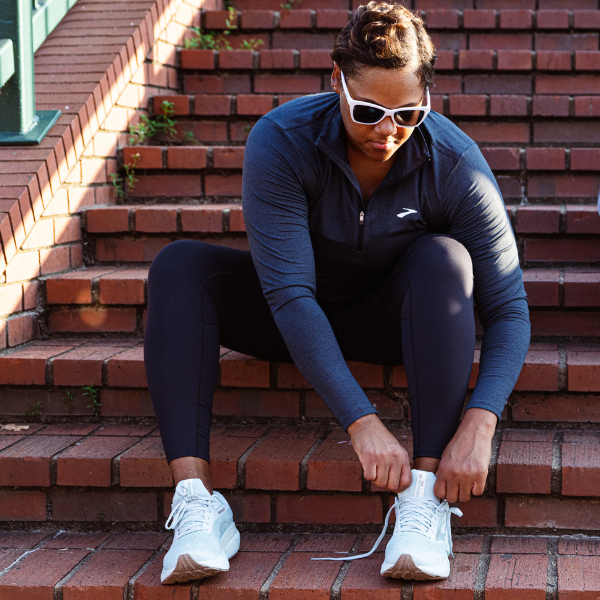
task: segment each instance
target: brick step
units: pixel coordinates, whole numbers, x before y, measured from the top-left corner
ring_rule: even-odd
[[[4,572],[0,579],[0,596],[29,598],[62,597],[74,600],[127,597],[134,600],[194,599],[219,600],[236,597],[252,600],[263,598],[290,600],[301,598],[337,598],[341,600],[358,600],[364,598],[418,600],[433,598],[475,600],[484,592],[487,599],[510,598],[545,599],[547,589],[561,597],[577,600],[597,596],[600,591],[599,558],[600,537],[454,535],[453,542],[455,556],[451,561],[451,576],[443,581],[408,581],[381,577],[379,573],[387,536],[372,557],[348,563],[337,561],[311,561],[312,557],[352,555],[369,550],[377,536],[356,534],[242,533],[239,553],[231,560],[230,571],[201,581],[165,586],[159,582],[163,558],[172,541],[165,533],[142,532],[116,533],[105,531],[76,532],[70,531],[53,532],[30,530],[0,533]]]
[[[486,6],[473,10],[473,1],[421,0],[417,9],[424,19],[436,46],[440,49],[454,48],[493,49],[511,48],[553,51],[570,50],[598,50],[598,38],[593,35],[598,26],[598,6],[595,0],[542,0],[543,7],[536,11],[536,0],[496,3],[485,0]],[[201,24],[204,29],[231,31],[228,37],[232,47],[238,47],[245,34],[252,33],[253,38],[263,40],[264,48],[290,48],[290,41],[285,36],[292,37],[298,46],[309,48],[330,47],[334,44],[327,34],[333,35],[346,25],[358,5],[357,0],[350,6],[343,0],[338,0],[333,8],[334,1],[305,0],[292,10],[283,10],[276,0],[256,1],[251,5],[239,5],[232,18],[227,10],[216,10],[203,11]],[[306,38],[299,35],[302,30],[312,33],[315,39],[312,45],[308,45]],[[576,39],[567,40],[569,32],[578,34]],[[321,45],[326,39],[330,46]]]
[[[157,428],[153,425],[80,423],[30,424],[27,430],[0,432],[0,520],[45,521],[60,524],[83,522],[146,522],[153,528],[168,516],[173,493],[173,482]],[[213,425],[211,435],[211,470],[214,486],[225,494],[240,523],[253,524],[264,531],[273,527],[299,525],[331,526],[342,524],[361,532],[381,523],[393,496],[363,478],[361,465],[349,442],[349,436],[340,428],[317,426]],[[589,500],[600,495],[600,471],[598,465],[600,430],[539,430],[511,429],[497,430],[485,494],[466,503],[458,503],[465,516],[455,522],[460,531],[482,528],[494,533],[535,531],[558,532],[600,532],[598,503]],[[412,443],[410,429],[390,429],[411,455]]]
[[[35,341],[3,352],[0,356],[0,414],[20,419],[71,418],[96,415],[100,418],[125,417],[143,418],[155,416],[147,388],[141,338],[111,339],[90,338],[59,338]],[[596,392],[600,392],[600,346],[596,344],[558,344],[532,342],[504,416],[507,423],[534,422],[600,422],[600,406]],[[261,423],[283,418],[286,423],[304,422],[331,423],[331,413],[293,364],[268,362],[223,349],[213,411],[216,417],[249,417]],[[358,383],[363,387],[384,418],[406,425],[409,413],[406,374],[403,366],[383,366],[349,361],[349,366]],[[134,309],[110,309],[80,312],[80,322],[120,319]],[[469,390],[474,389],[479,367],[479,349],[476,348]],[[86,395],[84,386],[93,386],[96,408],[88,390]]]

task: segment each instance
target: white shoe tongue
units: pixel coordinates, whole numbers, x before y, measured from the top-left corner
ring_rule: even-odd
[[[204,485],[201,479],[197,478],[181,480],[177,486],[173,501],[174,504],[182,500],[185,493],[187,492],[187,495],[195,495],[203,497],[210,498],[210,494]]]
[[[434,495],[433,490],[436,479],[436,477],[434,473],[413,469],[412,472],[412,481],[410,487],[398,494],[399,500],[408,499],[431,499],[436,500],[439,505],[441,501]]]

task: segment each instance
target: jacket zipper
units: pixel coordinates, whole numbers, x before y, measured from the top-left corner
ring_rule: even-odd
[[[358,244],[357,248],[358,252],[362,252],[363,239],[364,223],[365,213],[361,209],[361,211],[359,215],[359,229]]]

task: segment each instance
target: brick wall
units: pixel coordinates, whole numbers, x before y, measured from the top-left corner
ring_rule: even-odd
[[[110,174],[116,171],[116,146],[124,141],[129,126],[136,124],[147,109],[149,95],[177,90],[176,47],[181,46],[190,26],[200,25],[200,9],[220,9],[222,0],[129,0],[126,4],[94,0],[75,6],[35,54],[36,104],[39,110],[61,109],[62,114],[57,124],[39,146],[27,147],[0,147],[0,349],[20,344],[38,337],[38,318],[43,302],[38,286],[40,277],[82,266],[85,251],[81,241],[80,210],[91,205],[113,203],[114,195]]]

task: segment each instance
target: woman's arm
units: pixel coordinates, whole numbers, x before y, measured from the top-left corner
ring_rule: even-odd
[[[309,168],[308,162],[280,128],[273,121],[263,117],[254,126],[248,138],[245,149],[242,186],[243,212],[253,260],[266,298],[278,327],[294,361],[303,375],[321,397],[345,429],[362,416],[377,412],[348,369],[330,324],[316,300],[315,264],[308,222],[308,204],[303,185],[307,176],[317,177],[303,172]]]

